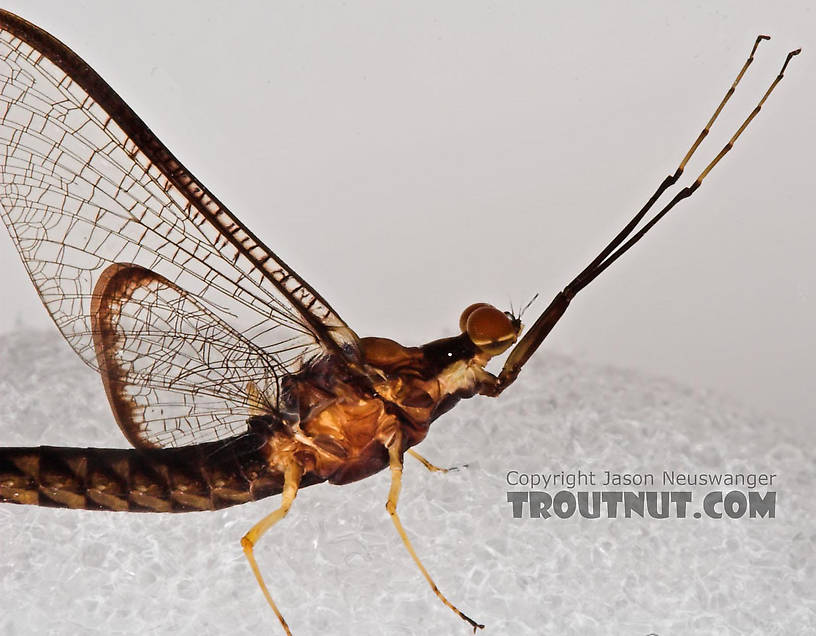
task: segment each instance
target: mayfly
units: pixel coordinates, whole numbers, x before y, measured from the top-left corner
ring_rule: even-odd
[[[438,589],[408,540],[397,510],[406,453],[434,471],[437,467],[411,449],[426,437],[430,424],[464,398],[481,395],[496,397],[508,388],[566,310],[575,296],[631,247],[678,203],[693,194],[755,117],[799,50],[789,53],[778,75],[734,135],[694,181],[645,221],[652,207],[677,181],[742,78],[764,36],[758,37],[731,87],[679,165],[624,228],[552,301],[522,337],[521,316],[479,302],[464,309],[457,335],[410,348],[384,338],[356,336],[322,296],[268,248],[177,160],[104,80],[64,44],[37,27],[8,12],[0,11],[0,196],[2,216],[39,296],[64,338],[84,362],[99,372],[115,419],[133,449],[42,447],[0,449],[0,502],[111,511],[174,512],[214,510],[281,494],[280,506],[250,529],[240,543],[264,596],[287,634],[291,632],[264,582],[252,551],[261,537],[288,512],[300,488],[323,482],[346,484],[389,468],[392,479],[385,506],[405,547],[437,597],[475,630],[484,626],[463,613]],[[485,370],[489,360],[510,350],[498,376]]]

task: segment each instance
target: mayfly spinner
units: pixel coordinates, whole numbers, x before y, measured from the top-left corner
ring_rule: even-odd
[[[436,596],[474,629],[482,627],[443,595],[413,549],[397,513],[405,454],[412,455],[432,471],[435,467],[411,449],[426,437],[431,423],[465,397],[499,395],[508,388],[577,295],[681,201],[693,194],[754,118],[798,51],[791,52],[759,103],[708,166],[646,222],[646,215],[665,191],[674,185],[738,84],[764,36],[759,36],[732,86],[680,164],[629,223],[554,299],[522,337],[521,317],[484,303],[471,304],[461,315],[458,334],[414,348],[380,337],[357,337],[321,295],[270,250],[177,160],[133,111],[93,69],[57,39],[15,15],[0,10],[0,201],[3,219],[45,307],[74,352],[100,373],[113,415],[133,449],[42,447],[0,449],[0,502],[111,511],[176,512],[215,510],[282,493],[280,506],[250,529],[240,542],[259,585],[287,634],[291,631],[272,598],[254,558],[253,549],[263,534],[287,514],[300,488],[323,482],[347,484],[388,468],[392,476],[386,507],[401,539]],[[498,376],[485,370],[489,360],[511,350]]]

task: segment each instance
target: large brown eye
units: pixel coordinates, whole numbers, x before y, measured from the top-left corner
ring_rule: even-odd
[[[491,355],[499,355],[515,342],[517,334],[510,319],[505,313],[486,303],[481,303],[472,306],[465,310],[462,317],[465,323],[465,331],[472,342],[482,351]]]
[[[477,309],[484,307],[493,307],[487,303],[481,302],[483,303],[476,303],[472,304],[465,309],[461,315],[459,322],[460,329],[463,333],[467,331],[467,323],[468,319],[473,312]]]

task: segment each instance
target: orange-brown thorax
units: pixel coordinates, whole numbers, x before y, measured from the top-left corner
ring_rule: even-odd
[[[476,395],[483,384],[494,379],[484,368],[489,359],[507,348],[516,340],[521,325],[494,308],[481,304],[469,307],[463,315],[461,335],[432,342],[420,347],[405,347],[392,340],[374,337],[360,339],[364,374],[350,372],[344,364],[329,356],[286,380],[283,392],[286,410],[294,415],[292,421],[275,428],[268,445],[270,464],[282,472],[288,462],[295,461],[308,473],[336,484],[348,483],[374,474],[388,465],[388,447],[399,429],[402,433],[404,449],[423,441],[431,422],[461,399]]]

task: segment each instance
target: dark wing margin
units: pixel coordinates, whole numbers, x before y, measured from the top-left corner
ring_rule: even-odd
[[[359,348],[356,336],[317,292],[268,248],[181,164],[148,127],[108,84],[83,60],[64,44],[40,28],[9,12],[0,9],[0,26],[33,49],[31,55],[49,60],[63,71],[69,79],[83,89],[87,94],[121,129],[132,144],[147,157],[149,161],[185,198],[202,218],[216,229],[223,240],[229,242],[238,253],[250,261],[259,272],[287,298],[309,328],[328,349],[354,360],[359,357]],[[35,64],[42,60],[34,59]]]
[[[259,409],[271,412],[281,409],[281,380],[322,355],[333,354],[353,364],[359,359],[359,340],[322,297],[265,246],[186,170],[114,91],[77,55],[45,31],[0,9],[0,213],[42,301],[67,342],[88,365],[100,371],[116,418],[128,439],[137,447],[178,446],[228,438],[245,430],[247,415]]]
[[[277,357],[258,348],[195,298],[162,276],[137,265],[115,264],[107,268],[98,280],[92,302],[91,316],[96,354],[105,390],[116,420],[125,437],[137,448],[179,446],[215,440],[245,432],[247,415],[255,408],[265,412],[278,412],[277,405],[268,403],[268,397],[277,395],[280,375],[284,373]]]

